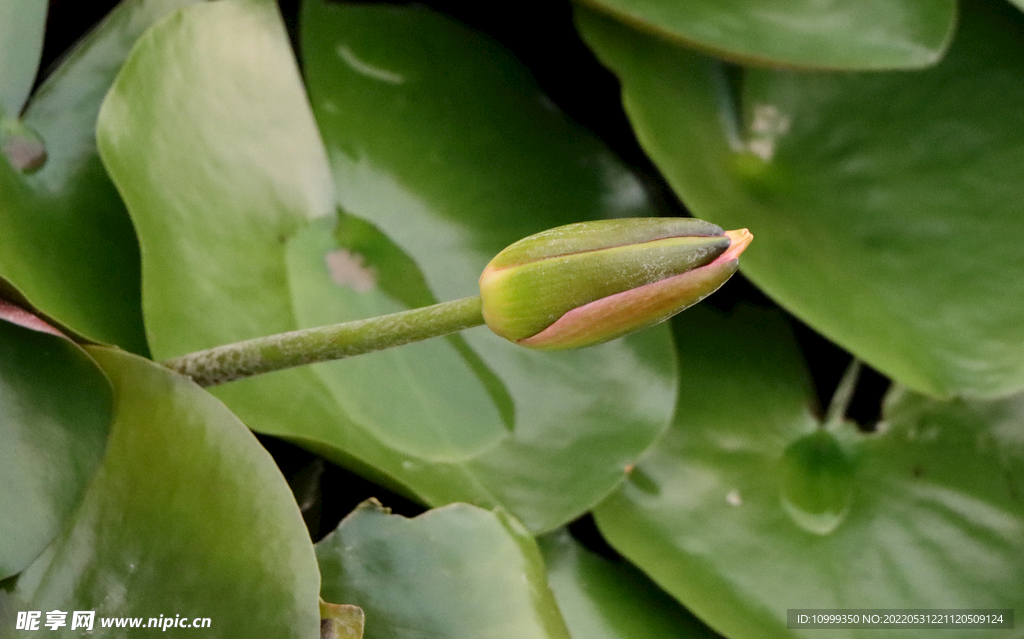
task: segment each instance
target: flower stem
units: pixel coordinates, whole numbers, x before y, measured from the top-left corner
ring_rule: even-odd
[[[834,393],[821,428],[831,430],[841,425],[846,416],[847,411],[852,400],[861,369],[861,362],[855,358],[849,364]]]
[[[164,366],[190,377],[199,385],[206,387],[292,367],[345,358],[448,334],[483,324],[480,297],[470,297],[377,317],[328,326],[305,329],[243,341],[185,355],[163,362]]]

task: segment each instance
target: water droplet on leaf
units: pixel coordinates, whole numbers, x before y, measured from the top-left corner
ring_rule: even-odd
[[[786,449],[779,464],[780,496],[783,508],[795,523],[807,531],[821,535],[829,534],[841,524],[849,511],[853,489],[853,462],[829,431],[820,430],[794,442]]]

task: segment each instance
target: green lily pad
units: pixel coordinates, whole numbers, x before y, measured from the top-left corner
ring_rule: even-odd
[[[272,2],[225,1],[188,8],[151,30],[123,68],[99,116],[98,137],[103,158],[134,219],[142,245],[145,325],[155,357],[162,359],[242,339],[473,295],[481,269],[500,248],[536,230],[589,215],[652,213],[637,181],[602,145],[546,106],[523,70],[508,55],[462,27],[422,10],[369,9],[358,22],[325,6],[304,23],[332,28],[305,36],[306,72],[326,90],[351,86],[353,101],[365,92],[359,82],[379,81],[328,65],[341,63],[332,31],[347,23],[366,43],[379,44],[394,18],[445,45],[424,82],[438,87],[416,89],[426,120],[393,119],[407,129],[371,128],[389,121],[372,93],[345,108],[366,138],[407,161],[405,169],[423,170],[415,154],[465,153],[444,172],[416,173],[433,208],[416,208],[386,173],[352,176],[338,158],[329,165],[301,86],[283,26]],[[560,526],[599,502],[623,478],[623,471],[668,424],[674,402],[674,357],[665,328],[583,352],[552,356],[518,348],[480,328],[459,336],[348,360],[290,370],[216,387],[213,391],[253,429],[288,438],[434,506],[459,501],[505,507],[535,531]],[[482,127],[489,116],[496,123],[479,133],[469,126],[460,145],[434,138],[432,118],[466,119],[449,108],[462,103]],[[446,83],[445,64],[469,59],[481,84],[470,93]],[[424,61],[424,52],[391,37],[401,58]],[[509,162],[481,177],[473,172],[505,153]],[[343,141],[330,122],[324,127],[335,155]],[[332,167],[342,208],[351,213],[336,218]],[[519,101],[493,113],[491,101],[514,98]],[[502,200],[509,190],[533,195]],[[482,78],[494,59],[502,66]],[[325,85],[325,73],[340,76]]]
[[[585,0],[587,4],[639,29],[676,43],[694,47],[734,61],[773,66],[854,70],[874,70],[925,67],[939,60],[953,36],[957,19],[957,0],[794,0],[766,3],[755,0],[701,0],[682,2],[667,0]]]
[[[14,118],[18,116],[33,85],[42,51],[48,1],[44,0],[6,0],[0,7],[0,116]]]
[[[41,630],[48,611],[66,611],[66,631],[71,629],[72,611],[95,611],[93,633],[104,636],[131,636],[139,630],[103,625],[112,618],[139,619],[142,626],[165,619],[210,620],[198,633],[205,637],[315,637],[319,627],[318,575],[313,548],[292,494],[270,456],[247,429],[221,403],[188,380],[146,360],[113,349],[91,347],[89,351],[110,378],[114,388],[115,414],[106,456],[79,509],[62,535],[18,579],[14,590],[0,606],[8,611],[42,611]],[[197,636],[196,628],[169,627],[167,634]],[[2,619],[0,636],[13,636],[14,619]]]
[[[728,228],[748,226],[757,239],[743,256],[742,271],[784,307],[880,371],[915,390],[933,395],[1003,396],[1024,389],[1024,260],[1016,239],[1024,235],[1024,218],[1018,212],[1024,192],[1018,168],[1024,161],[1024,120],[1017,105],[1024,97],[1024,15],[1004,2],[966,2],[957,39],[940,65],[918,73],[829,74],[746,69],[729,71],[722,64],[645,36],[591,12],[580,11],[579,23],[587,41],[622,80],[625,105],[643,145],[694,214]]]
[[[543,560],[534,540],[522,525],[501,511],[492,512],[466,504],[453,504],[410,519],[390,514],[376,502],[366,502],[346,517],[337,529],[317,544],[316,551],[322,576],[321,596],[328,600],[349,602],[362,608],[366,614],[365,637],[369,639],[400,639],[421,637],[515,639],[570,639],[545,579]]]
[[[147,352],[141,314],[138,246],[130,219],[99,161],[95,139],[95,124],[101,101],[136,39],[149,26],[173,10],[198,0],[129,0],[122,3],[82,41],[41,86],[24,111],[23,126],[41,142],[46,158],[42,168],[29,176],[0,158],[0,236],[4,237],[4,251],[0,252],[0,278],[40,313],[86,339],[116,344],[140,355]]]
[[[546,563],[549,583],[572,636],[581,639],[718,639],[717,635],[656,586],[641,572],[627,563],[610,561],[586,549],[563,528],[537,539]]]
[[[31,562],[61,530],[78,505],[88,484],[99,465],[106,443],[111,417],[112,401],[110,385],[95,363],[78,347],[65,338],[33,330],[0,320],[0,580],[19,572]]]
[[[865,434],[848,422],[823,430],[809,412],[814,397],[792,336],[776,311],[740,307],[729,317],[703,307],[684,314],[676,324],[682,367],[680,401],[675,425],[637,467],[623,487],[596,510],[597,523],[609,542],[709,625],[732,639],[798,636],[787,628],[787,609],[1020,608],[1024,603],[1024,514],[1019,489],[1024,480],[1024,395],[996,401],[942,402],[899,388],[889,394],[877,432]],[[832,630],[837,637],[903,637],[905,630]],[[948,637],[976,637],[978,630],[942,630]]]

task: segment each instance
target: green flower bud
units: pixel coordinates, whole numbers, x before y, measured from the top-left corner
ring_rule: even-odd
[[[484,319],[492,331],[509,340],[528,347],[551,350],[577,348],[605,342],[665,320],[704,299],[725,283],[738,268],[738,257],[753,238],[746,229],[726,232],[714,224],[691,218],[633,218],[578,223],[552,229],[520,240],[499,253],[486,267],[479,281]]]

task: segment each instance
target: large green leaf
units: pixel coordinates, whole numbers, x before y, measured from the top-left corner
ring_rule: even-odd
[[[758,0],[693,0],[685,2],[669,0],[583,0],[588,4],[642,30],[677,43],[692,46],[732,60],[774,66],[859,70],[871,70],[921,67],[933,64],[940,58],[952,37],[957,17],[957,0],[785,0],[768,3]]]
[[[575,639],[714,639],[719,637],[649,580],[643,573],[625,562],[613,562],[586,549],[562,529],[538,539],[547,567],[548,581],[571,634]]]
[[[198,0],[129,0],[121,4],[80,43],[42,85],[25,110],[23,124],[40,137],[46,152],[46,163],[38,172],[26,176],[0,157],[0,234],[4,239],[4,249],[0,254],[0,278],[17,289],[23,298],[42,313],[86,338],[115,344],[136,353],[146,353],[140,306],[138,247],[130,221],[99,160],[95,140],[95,124],[101,101],[137,37],[150,25],[174,9]]]
[[[398,639],[430,637],[449,639],[570,639],[545,579],[543,559],[534,541],[522,525],[501,511],[491,512],[466,504],[453,504],[410,519],[391,514],[373,501],[356,508],[333,532],[317,544],[316,551],[322,576],[321,596],[327,601],[342,601],[360,606],[366,613],[365,638],[370,639]]]
[[[890,394],[877,433],[865,434],[848,422],[823,430],[808,412],[814,398],[798,350],[784,322],[774,312],[741,307],[728,316],[701,307],[682,315],[677,325],[682,368],[679,405],[675,425],[638,466],[624,486],[596,510],[597,523],[609,542],[716,630],[732,639],[803,636],[786,629],[788,608],[1020,608],[1024,602],[1024,513],[1019,488],[1024,482],[1024,399],[944,403],[899,389]],[[903,637],[905,631],[835,630],[836,637]],[[975,637],[978,631],[943,630],[944,637]]]
[[[104,618],[138,618],[145,627],[151,618],[210,619],[209,628],[171,628],[166,631],[177,636],[310,638],[318,635],[318,575],[313,547],[289,488],[271,458],[251,434],[220,402],[186,379],[144,359],[111,349],[95,346],[89,351],[114,383],[115,416],[105,458],[69,528],[18,579],[15,590],[0,605],[12,617],[15,611],[65,611],[69,631],[74,610],[95,611],[94,633],[107,637],[136,635],[139,630],[103,628]],[[14,619],[0,619],[0,636],[14,636]]]
[[[88,483],[99,465],[106,443],[111,417],[111,390],[105,376],[84,352],[65,338],[33,330],[0,319],[0,580],[24,569],[63,528],[66,520],[76,509]]]
[[[228,0],[185,10],[149,32],[126,63],[100,115],[98,137],[104,160],[127,203],[142,242],[146,327],[155,356],[163,358],[233,341],[472,295],[482,266],[503,246],[535,230],[588,216],[650,213],[638,183],[600,144],[545,106],[532,83],[507,54],[461,27],[421,10],[357,10],[350,21],[331,11],[306,20],[306,25],[355,25],[362,39],[377,46],[395,18],[443,47],[416,94],[424,123],[394,113],[394,131],[376,98],[358,82],[382,83],[372,75],[320,66],[338,60],[337,44],[327,32],[306,35],[307,73],[320,86],[353,92],[350,118],[367,138],[417,172],[441,152],[453,155],[414,183],[431,206],[413,206],[420,196],[408,193],[383,170],[354,175],[338,156],[334,165],[342,207],[368,220],[346,214],[335,220],[331,174],[273,3]],[[252,428],[292,439],[436,506],[458,500],[506,507],[535,531],[561,525],[597,503],[622,479],[623,471],[668,423],[674,400],[674,359],[667,331],[659,330],[584,352],[552,356],[532,353],[477,328],[471,334],[227,384],[213,390]],[[480,86],[446,84],[450,62],[469,60]],[[463,122],[470,116],[462,143],[436,137],[437,118]],[[389,37],[402,57],[425,63],[425,52]],[[333,154],[345,143],[330,122]],[[507,166],[483,166],[496,156],[508,156]],[[450,113],[452,104],[466,105],[466,113]]]
[[[789,310],[879,370],[918,391],[936,395],[1000,396],[1024,388],[1024,257],[1016,239],[1024,235],[1024,218],[1019,213],[1024,187],[1019,168],[1024,162],[1024,116],[1016,105],[1024,99],[1024,17],[1005,2],[965,2],[960,32],[946,58],[936,67],[920,73],[832,74],[733,69],[645,36],[592,13],[580,12],[578,20],[588,41],[622,80],[625,104],[644,146],[694,214],[727,227],[748,226],[757,239],[743,257],[743,272]]]
[[[32,87],[42,51],[48,0],[6,0],[0,7],[0,117],[17,118]]]
[[[333,192],[325,159],[276,5],[268,0],[226,0],[187,7],[147,32],[123,66],[104,103],[96,128],[102,158],[126,203],[139,235],[143,259],[143,304],[146,328],[154,356],[159,359],[246,338],[293,329],[295,323],[287,294],[286,241],[310,219],[334,215]]]

